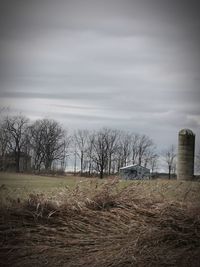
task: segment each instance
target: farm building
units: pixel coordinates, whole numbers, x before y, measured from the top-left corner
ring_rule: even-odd
[[[6,154],[4,157],[0,156],[0,171],[15,171],[16,169],[16,164],[15,157],[14,153],[8,153],[10,154]],[[23,152],[21,152],[20,160],[19,164],[19,168],[20,172],[29,171],[30,171],[31,167],[31,157],[25,153]]]
[[[120,168],[120,177],[123,179],[129,180],[140,179],[149,179],[150,175],[150,169],[147,168],[139,165],[137,164],[133,165],[131,165]]]

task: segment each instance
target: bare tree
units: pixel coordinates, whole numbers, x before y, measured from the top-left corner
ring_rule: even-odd
[[[107,133],[107,129],[103,129],[95,133],[94,137],[93,148],[93,152],[92,158],[97,167],[97,169],[100,174],[100,178],[102,179],[108,163],[108,150]]]
[[[164,152],[164,157],[166,164],[167,162],[168,170],[168,176],[170,180],[171,178],[171,174],[172,170],[174,167],[176,155],[175,151],[175,147],[176,146],[172,145]]]
[[[43,121],[44,133],[44,137],[45,137],[44,141],[44,145],[43,149],[44,153],[44,161],[45,169],[47,170],[51,170],[51,166],[53,161],[56,160],[61,160],[66,147],[65,146],[65,133],[63,129],[57,121],[44,119]]]
[[[1,122],[0,123],[0,155],[1,159],[0,166],[1,170],[4,170],[5,168],[5,160],[6,154],[8,151],[8,144],[9,138],[8,134],[6,130],[6,125],[4,121],[3,121]]]
[[[159,157],[156,153],[152,153],[149,159],[149,166],[151,170],[152,175],[155,171],[156,171],[158,163],[158,159]]]
[[[44,166],[46,171],[50,171],[52,166],[53,161],[61,160],[62,161],[63,160],[63,156],[66,152],[66,146],[65,133],[61,126],[60,127],[59,123],[53,120],[45,119],[41,119],[43,120],[38,120],[33,124],[31,128],[32,138],[31,142],[32,144],[34,159],[34,166],[35,170],[39,170],[39,172],[42,165],[43,164]]]
[[[132,144],[131,146],[132,138],[131,134],[121,131],[119,135],[118,146],[117,145],[116,155],[116,159],[118,159],[118,164],[117,171],[119,171],[119,168],[123,166],[125,166],[129,163],[131,154]]]
[[[115,130],[105,128],[95,133],[95,137],[93,141],[93,161],[97,166],[99,168],[100,176],[106,172],[111,175],[111,169],[114,173],[115,168],[119,172],[119,168],[123,166],[128,164],[132,160],[133,164],[137,163],[141,165],[142,164],[146,165],[144,166],[150,165],[151,158],[155,156],[155,146],[152,140],[148,136],[144,135],[134,134],[130,134],[122,131],[122,132]]]
[[[148,163],[150,159],[152,152],[154,149],[154,144],[152,140],[147,136],[146,135],[132,134],[131,142],[132,152],[132,163],[147,166]]]
[[[149,150],[151,150],[153,146],[153,142],[148,136],[144,135],[140,136],[138,144],[138,164],[141,165],[142,165],[143,160],[145,165],[145,161],[148,159],[147,156],[149,152]]]
[[[117,151],[118,145],[119,135],[119,131],[111,129],[104,128],[105,134],[105,140],[107,144],[107,161],[108,159],[107,167],[107,171],[109,176],[111,174],[112,164],[114,160],[114,156],[116,151]]]
[[[63,144],[63,150],[61,154],[60,160],[61,164],[61,171],[64,172],[66,168],[67,164],[67,158],[69,157],[69,153],[68,152],[71,141],[71,137],[66,130],[64,133],[65,136]]]
[[[132,164],[135,164],[139,162],[137,162],[138,160],[139,148],[139,144],[140,138],[139,134],[132,134],[131,142],[132,152]]]
[[[78,129],[80,130],[75,131],[74,136],[75,145],[76,145],[77,154],[80,159],[81,175],[83,174],[84,168],[84,157],[85,159],[88,144],[88,140],[89,132],[88,130],[82,130]]]
[[[20,162],[21,154],[25,145],[26,141],[26,138],[28,122],[29,120],[25,116],[19,115],[17,116],[7,116],[5,120],[5,129],[7,133],[8,139],[8,146],[9,150],[13,152],[15,157],[16,171],[19,172],[20,170]]]
[[[74,132],[73,141],[74,148],[73,152],[75,156],[74,166],[75,174],[77,167],[77,156],[80,160],[81,174],[88,169],[89,176],[94,171],[99,172],[101,179],[105,173],[109,175],[119,170],[119,168],[131,162],[134,164],[153,166],[152,169],[154,168],[156,160],[153,141],[147,135],[132,134],[114,129],[104,128],[95,132],[90,132],[87,130],[78,130]],[[66,160],[69,155],[67,152],[69,145],[69,140],[72,140],[57,121],[46,119],[37,120],[31,125],[28,124],[28,119],[23,116],[15,116],[13,117],[7,117],[3,124],[1,122],[0,137],[0,150],[1,160],[3,155],[8,152],[13,151],[15,156],[16,164],[16,170],[19,171],[19,165],[21,152],[31,155],[31,161],[35,171],[39,171],[44,168],[47,171],[60,167],[64,171],[66,164]]]
[[[75,141],[74,144],[74,152],[73,150],[74,158],[74,177],[76,175],[77,169],[77,145]]]
[[[153,168],[154,169],[157,163],[158,155],[156,153],[156,147],[153,145],[149,147],[148,148],[145,152],[143,156],[143,161],[144,167],[149,167],[151,169]]]
[[[45,134],[43,126],[42,120],[38,120],[33,123],[30,128],[31,138],[32,155],[33,161],[33,167],[35,171],[39,171],[40,172],[42,164],[43,164],[44,160],[44,142]]]
[[[89,133],[88,140],[88,145],[86,151],[86,157],[87,155],[86,161],[88,165],[88,175],[90,176],[92,172],[94,163],[93,159],[94,149],[95,133],[93,132],[91,133]]]

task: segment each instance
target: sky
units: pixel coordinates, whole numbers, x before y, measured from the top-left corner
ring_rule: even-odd
[[[0,107],[8,107],[13,114],[21,113],[33,120],[46,117],[56,119],[65,127],[69,129],[85,128],[90,129],[98,129],[102,127],[110,127],[145,134],[152,138],[157,145],[161,149],[177,143],[178,131],[183,128],[190,128],[195,132],[198,144],[200,133],[200,39],[199,35],[200,23],[200,7],[199,0],[124,0],[55,0],[1,0],[0,17]]]

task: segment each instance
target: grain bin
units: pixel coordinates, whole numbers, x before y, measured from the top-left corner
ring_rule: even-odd
[[[193,178],[194,172],[194,163],[195,143],[195,135],[191,130],[187,129],[183,129],[179,132],[178,143],[178,159],[177,178],[179,180],[190,180]]]

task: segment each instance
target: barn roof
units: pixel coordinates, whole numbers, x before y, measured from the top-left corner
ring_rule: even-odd
[[[151,170],[143,166],[136,164],[132,165],[125,166],[120,168],[120,170],[129,169],[136,168],[134,167],[139,167],[144,169],[148,171],[149,171]]]

